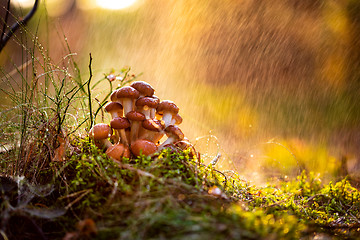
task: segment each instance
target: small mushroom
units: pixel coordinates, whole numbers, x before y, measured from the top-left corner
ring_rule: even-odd
[[[121,100],[117,98],[117,90],[114,90],[110,96],[110,100],[113,102],[117,102],[122,103],[119,101]]]
[[[128,158],[130,158],[130,151],[129,147],[126,146],[120,143],[118,143],[111,146],[107,149],[105,153],[110,157],[120,162],[123,157]]]
[[[135,103],[136,106],[138,111],[143,113],[147,119],[151,118],[151,111],[155,111],[159,103],[159,99],[148,97],[141,97],[137,99]]]
[[[161,124],[161,121],[153,119],[147,119],[142,122],[143,131],[139,135],[139,139],[146,139],[151,141],[155,143],[156,144],[163,136],[165,134],[163,130],[164,129],[164,125]]]
[[[117,117],[110,121],[110,123],[111,127],[116,130],[118,138],[118,141],[126,145],[129,145],[128,142],[126,134],[125,129],[130,127],[130,123],[128,119],[124,117]]]
[[[117,117],[122,117],[123,115],[123,106],[118,102],[110,102],[106,104],[105,107],[106,112],[110,113],[113,119]]]
[[[170,125],[177,125],[181,124],[183,120],[181,116],[178,114],[175,115],[174,114],[171,120]]]
[[[168,127],[171,123],[171,121],[174,115],[178,114],[179,110],[175,103],[169,100],[165,100],[161,102],[160,102],[158,106],[157,107],[157,113],[161,115],[162,115],[162,120],[164,121],[165,127]]]
[[[143,81],[134,81],[130,86],[134,88],[138,91],[139,91],[141,97],[148,96],[152,96],[154,94],[154,90],[152,86],[148,83]]]
[[[107,139],[112,136],[112,131],[111,127],[107,124],[103,123],[99,123],[95,125],[94,125],[89,132],[89,134],[90,138],[94,139],[95,143],[98,147],[104,148],[108,148],[113,144]]]
[[[134,103],[136,99],[140,96],[140,93],[135,89],[129,86],[125,86],[117,90],[116,95],[116,99],[121,102],[124,108],[124,111],[125,117],[127,113],[134,110]],[[115,99],[115,95],[113,98]]]
[[[161,144],[158,148],[159,151],[165,148],[166,146],[167,145],[175,143],[175,142],[180,141],[184,139],[184,135],[179,127],[178,127],[174,125],[171,125],[165,128],[165,130],[166,136],[167,134],[168,139]]]
[[[135,141],[138,137],[138,133],[140,128],[140,124],[144,119],[145,121],[145,115],[140,112],[135,111],[131,111],[126,114],[126,118],[131,122],[131,126],[130,141],[131,142]]]
[[[157,149],[156,144],[151,141],[143,139],[139,139],[137,140],[131,144],[131,151],[135,156],[139,156],[142,154],[146,156],[152,155],[152,154],[156,152]]]

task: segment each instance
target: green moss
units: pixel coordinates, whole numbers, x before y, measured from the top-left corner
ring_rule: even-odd
[[[335,184],[331,183],[322,186],[320,179],[316,177],[313,173],[307,174],[304,171],[297,179],[289,182],[281,182],[279,186],[268,186],[252,193],[253,200],[249,201],[251,209],[265,209],[267,213],[278,215],[285,212],[297,217],[300,222],[309,226],[316,227],[320,232],[327,228],[327,231],[339,235],[338,230],[343,228],[350,229],[346,234],[351,236],[353,234],[358,234],[359,221],[360,215],[360,196],[359,190],[351,186],[348,180],[344,179]]]
[[[50,163],[48,167],[41,170],[37,177],[52,175],[51,185],[54,190],[51,194],[43,197],[39,196],[28,202],[28,207],[46,206],[50,208],[65,209],[67,213],[51,220],[46,224],[38,217],[33,219],[48,236],[55,239],[61,238],[69,231],[78,231],[76,225],[79,220],[89,218],[94,220],[98,230],[94,238],[99,239],[225,239],[299,239],[315,232],[329,232],[337,236],[351,238],[358,233],[360,205],[360,192],[345,179],[339,182],[323,185],[321,181],[315,174],[304,172],[294,180],[281,182],[263,187],[254,186],[235,175],[230,176],[204,164],[196,156],[194,149],[183,151],[169,148],[152,157],[141,156],[135,159],[124,159],[120,164],[111,160],[87,138],[72,138],[64,161]],[[221,190],[221,194],[212,194],[211,189],[215,186]],[[349,230],[345,233],[339,230],[344,228]],[[3,204],[2,211],[7,210]]]

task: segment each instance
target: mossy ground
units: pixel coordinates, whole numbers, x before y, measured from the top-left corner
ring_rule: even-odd
[[[73,137],[68,140],[63,161],[53,161],[48,157],[42,157],[43,164],[39,165],[40,160],[34,157],[29,159],[27,164],[22,166],[24,172],[29,173],[22,178],[9,175],[2,175],[1,213],[2,238],[15,239],[62,239],[65,235],[69,239],[301,239],[311,239],[322,234],[330,239],[356,239],[360,234],[360,192],[345,179],[335,183],[323,184],[314,174],[304,172],[295,179],[261,187],[251,185],[234,174],[227,175],[215,169],[202,164],[195,149],[181,150],[170,148],[152,157],[139,157],[135,159],[125,159],[121,162],[113,162],[87,138]],[[32,151],[41,151],[41,144],[33,144]],[[6,164],[2,162],[2,172],[6,174]]]

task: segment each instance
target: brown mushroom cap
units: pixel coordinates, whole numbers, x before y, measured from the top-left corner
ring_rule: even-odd
[[[140,152],[141,153],[146,156],[148,156],[156,152],[157,149],[156,144],[148,140],[143,139],[139,139],[137,140],[131,144],[131,152],[136,156],[140,156]]]
[[[130,123],[128,119],[123,117],[117,117],[113,119],[112,119],[110,123],[111,127],[114,129],[125,129],[130,127]]]
[[[145,120],[145,115],[140,112],[136,111],[131,111],[126,114],[126,118],[127,118],[131,121],[141,121]]]
[[[109,138],[112,134],[112,130],[110,126],[107,124],[103,123],[99,123],[95,125],[94,125],[90,131],[89,133],[90,137],[94,139],[95,140],[100,140]]]
[[[105,110],[110,113],[113,111],[121,111],[123,110],[123,106],[120,103],[116,102],[110,102],[105,105]]]
[[[118,101],[117,100],[117,90],[114,90],[110,96],[110,100],[114,102]]]
[[[165,132],[168,137],[171,137],[178,141],[184,139],[184,135],[180,128],[174,125],[169,125],[169,126],[165,128]]]
[[[139,97],[141,98],[137,99],[135,105],[139,108],[144,108],[142,107],[146,106],[150,108],[155,108],[157,107],[159,103],[159,99],[148,97]]]
[[[183,120],[181,116],[178,114],[177,114],[173,116],[173,118],[175,122],[176,126],[177,125],[181,124]]]
[[[159,97],[155,96],[157,95],[153,95],[149,97],[156,99],[158,101],[160,101]]]
[[[140,92],[140,94],[144,95],[145,96],[152,96],[154,94],[154,90],[152,86],[146,82],[142,81],[136,81],[131,84],[131,87],[135,88],[136,90]]]
[[[130,158],[130,151],[128,147],[120,143],[117,143],[107,149],[105,153],[110,157],[116,160],[120,161],[122,158],[123,157]]]
[[[124,98],[137,99],[140,95],[139,91],[138,91],[132,87],[128,86],[126,86],[117,90],[116,97],[119,98]]]
[[[179,112],[179,108],[177,107],[175,103],[169,100],[163,100],[163,101],[159,103],[157,107],[157,111],[159,114],[163,114],[165,112],[170,112],[175,115],[176,114]]]
[[[163,130],[164,126],[161,122],[161,121],[153,119],[147,119],[142,122],[142,127],[148,130],[156,132],[161,132],[159,131]]]

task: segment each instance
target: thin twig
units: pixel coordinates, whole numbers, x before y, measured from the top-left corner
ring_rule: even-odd
[[[91,94],[90,85],[92,77],[92,70],[91,66],[92,62],[92,57],[90,52],[89,57],[90,55],[89,68],[89,75],[90,73],[89,79],[87,84],[88,92],[89,109],[90,113],[90,129],[92,128],[93,122],[92,107],[91,98]]]
[[[132,171],[136,172],[139,175],[149,177],[155,179],[157,178],[152,174],[148,172],[132,167],[130,164],[125,164],[118,161],[114,161],[118,166],[118,167]]]
[[[32,18],[36,11],[38,7],[39,3],[40,0],[35,0],[34,5],[30,12],[21,20],[20,21],[16,21],[10,28],[7,34],[3,30],[2,36],[0,40],[0,53],[4,47],[9,40],[12,36],[15,31],[21,26],[25,26],[30,19]],[[7,14],[9,13],[10,7],[8,4],[8,9]],[[7,25],[6,21],[4,22],[5,26]],[[9,5],[10,1],[10,0],[8,2]]]
[[[97,110],[94,115],[95,119],[96,118],[99,111],[101,111],[101,117],[103,123],[104,121],[104,114],[103,107],[108,101],[105,100],[103,103],[103,105],[96,97],[95,99],[99,106]]]
[[[93,191],[90,189],[89,189],[87,190],[78,197],[73,201],[68,204],[65,208],[67,210],[73,206],[74,204],[78,202],[84,197],[91,192]]]
[[[4,23],[1,35],[0,40],[2,40],[5,33],[7,24],[8,22],[8,18],[10,10],[10,4],[11,0],[8,0],[6,9],[5,12],[6,10],[5,16]]]
[[[225,180],[224,186],[224,190],[226,188],[227,182],[228,182],[227,177],[224,173],[216,169],[213,169],[214,171],[222,175],[222,177],[223,175],[225,179],[224,182]]]
[[[71,198],[77,196],[86,192],[90,190],[88,189],[84,189],[86,190],[81,190],[77,192],[72,193],[65,196],[62,196],[58,198],[60,200],[68,198]]]

